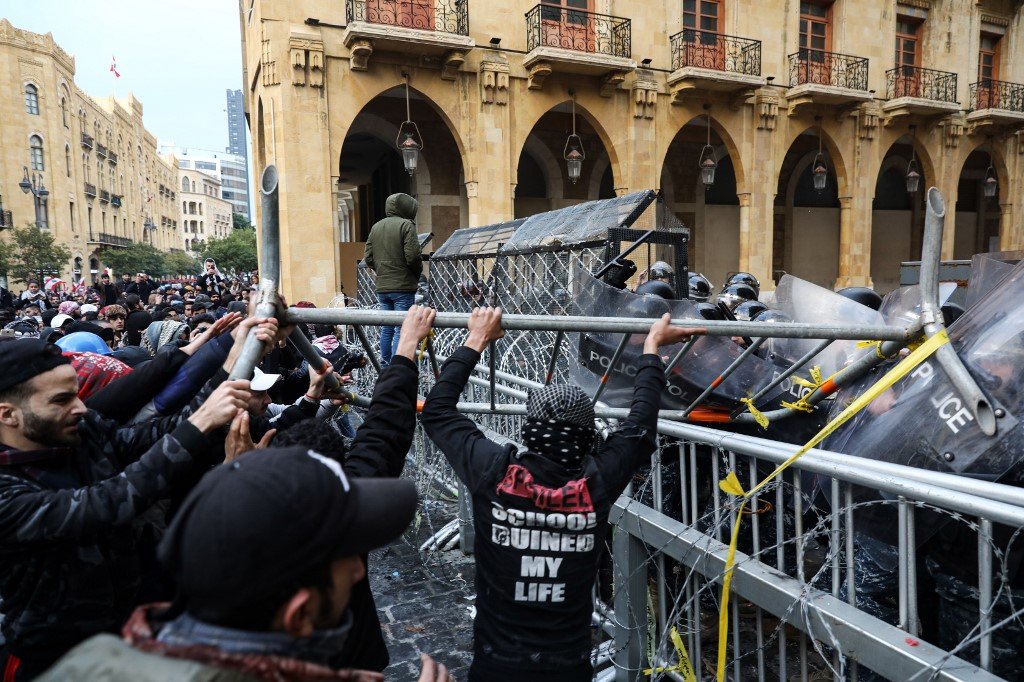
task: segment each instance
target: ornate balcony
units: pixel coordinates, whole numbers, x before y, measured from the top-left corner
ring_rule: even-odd
[[[631,59],[631,23],[629,19],[560,6],[540,4],[526,13],[527,35],[527,53],[523,63],[529,72],[531,89],[540,89],[545,79],[554,70],[585,75],[606,75],[602,94],[610,96],[610,91],[624,80],[626,73],[635,69],[637,64]]]
[[[96,153],[99,158],[106,158],[108,152],[107,147],[101,144],[96,143]]]
[[[917,115],[939,115],[959,112],[960,108],[957,98],[957,75],[954,73],[912,66],[900,66],[886,72],[887,84],[887,102],[882,105],[883,111],[887,113],[890,121],[902,116]]]
[[[95,198],[97,194],[97,190],[96,185],[86,182],[84,184],[84,193],[87,197],[91,198]]]
[[[802,104],[849,104],[869,101],[874,97],[868,90],[868,59],[849,55],[802,48],[799,52],[789,55],[789,78],[791,87],[787,95],[791,113]]]
[[[764,82],[761,76],[761,41],[692,29],[685,29],[670,38],[673,70],[668,79],[668,83],[675,95],[694,89],[725,91],[745,90],[760,86]]]
[[[110,197],[110,202],[113,207],[118,208],[122,207],[123,198],[121,195],[111,194]]]
[[[13,219],[13,215],[11,210],[0,210],[0,229],[5,229],[10,228],[14,226]]]
[[[110,195],[109,191],[101,189],[99,193],[99,198],[102,203],[109,203],[110,199]]]
[[[124,248],[131,246],[134,242],[131,238],[119,236],[107,233],[101,232],[96,234],[90,233],[88,240],[89,243],[115,247]]]
[[[984,80],[970,84],[970,111],[967,115],[967,122],[976,126],[1018,124],[1024,121],[1024,84],[993,80]]]
[[[81,133],[81,144],[84,148],[93,149],[94,145],[94,138],[86,133]]]
[[[107,155],[107,159],[111,165],[117,165],[118,161],[118,156],[116,153],[108,151]]]
[[[466,52],[476,44],[469,36],[468,0],[346,0],[347,25],[343,37],[344,44],[352,51],[350,66],[353,70],[367,70],[370,55],[376,50],[380,50],[427,56],[445,56],[443,77],[454,79],[454,73],[464,61]]]

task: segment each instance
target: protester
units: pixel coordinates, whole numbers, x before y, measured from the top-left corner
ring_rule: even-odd
[[[77,643],[94,634],[117,629],[133,607],[140,578],[132,520],[199,467],[205,467],[221,455],[206,436],[229,422],[248,399],[248,381],[228,381],[201,394],[186,410],[165,419],[125,428],[87,409],[78,397],[77,373],[57,347],[36,339],[0,340],[0,365],[7,369],[0,377],[0,519],[0,593],[4,616],[0,629],[4,642],[0,655],[0,667],[8,681],[32,679]],[[274,343],[279,330],[274,319],[249,319],[247,328],[259,323],[258,338],[267,345]]]
[[[367,266],[376,272],[375,286],[380,309],[406,311],[414,304],[419,277],[423,271],[421,250],[417,236],[415,222],[417,203],[414,198],[406,194],[393,194],[386,199],[385,208],[386,217],[372,226],[365,245],[364,260]],[[395,354],[401,333],[397,327],[381,327],[381,365],[387,365]]]
[[[592,680],[591,649],[592,590],[610,508],[638,468],[655,449],[657,412],[666,376],[658,347],[682,341],[691,330],[670,327],[668,314],[652,326],[644,344],[644,354],[637,360],[633,403],[625,423],[602,444],[594,425],[594,411],[589,397],[576,386],[558,384],[530,390],[522,436],[526,451],[489,441],[473,421],[457,411],[456,404],[485,347],[503,336],[500,308],[476,308],[470,318],[466,343],[451,355],[427,399],[422,416],[424,428],[472,494],[476,543],[477,616],[474,622],[474,658],[469,675],[471,681],[582,682]]]
[[[99,303],[101,307],[115,304],[118,298],[118,293],[116,287],[111,283],[109,274],[103,273],[100,277],[99,281],[95,286],[96,290],[99,295],[100,299]]]

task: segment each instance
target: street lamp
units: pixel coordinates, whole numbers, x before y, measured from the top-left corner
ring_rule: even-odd
[[[37,173],[33,172],[30,178],[27,166],[23,166],[24,176],[19,185],[23,192],[27,194],[31,192],[34,198],[35,220],[36,226],[40,228],[44,228],[48,227],[45,215],[45,208],[46,198],[49,194],[49,190],[45,186],[42,173]]]
[[[411,113],[409,89],[409,72],[402,72],[405,79],[405,94],[407,115],[406,119],[400,126],[396,140],[396,146],[402,155],[404,167],[411,177],[414,174],[418,166],[418,154],[424,147],[423,139],[416,123],[411,120]]]
[[[572,184],[576,184],[581,176],[582,165],[586,158],[582,140],[576,131],[575,91],[570,90],[569,93],[572,99],[572,132],[567,138],[563,152],[563,157],[566,162],[568,175]]]
[[[985,197],[990,198],[997,196],[998,184],[997,176],[991,163],[987,169],[983,187],[983,192]]]
[[[700,155],[699,166],[701,180],[707,189],[714,185],[715,173],[718,163],[714,153],[714,150],[710,142],[711,125],[710,122],[710,113],[706,114],[707,133],[706,143],[702,150]],[[705,104],[704,107],[706,111],[710,109],[710,105]]]
[[[828,169],[822,149],[821,116],[815,117],[818,124],[818,151],[812,163],[812,179],[814,189],[820,192],[824,190],[827,184],[827,175]]]
[[[911,147],[912,155],[907,167],[905,177],[906,191],[911,194],[916,193],[919,188],[921,176],[918,164],[916,160],[916,150],[913,145],[913,139],[916,126],[910,126],[911,136]]]

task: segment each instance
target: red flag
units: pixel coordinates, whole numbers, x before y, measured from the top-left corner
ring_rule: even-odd
[[[115,78],[119,78],[121,74],[117,71],[116,64],[116,57],[112,57],[112,64],[108,70],[114,74]]]

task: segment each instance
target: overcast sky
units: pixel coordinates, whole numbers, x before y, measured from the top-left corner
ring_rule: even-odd
[[[114,56],[121,76],[115,84],[118,97],[132,91],[143,104],[145,127],[163,143],[221,151],[228,145],[225,89],[241,89],[241,58],[237,0],[176,0],[172,2],[153,0],[0,0],[0,14],[17,27],[40,33],[52,32],[57,43],[76,58],[75,82],[90,95],[98,97],[109,95],[115,86],[109,69]]]

